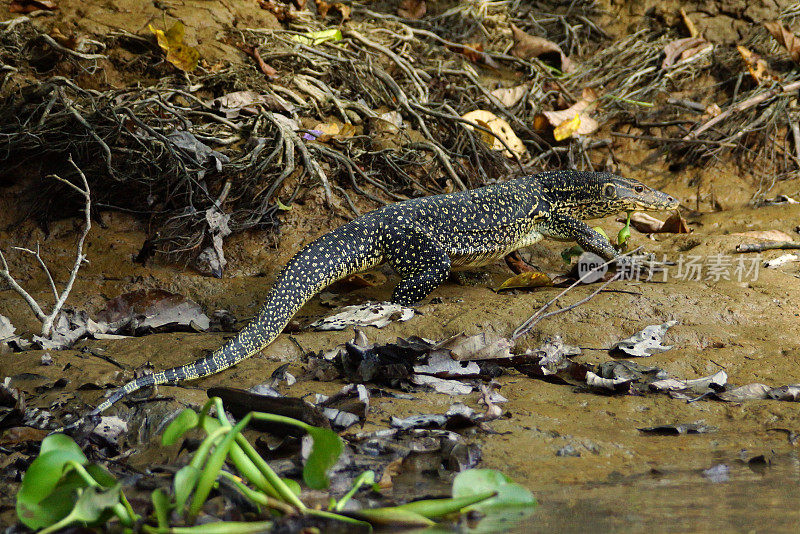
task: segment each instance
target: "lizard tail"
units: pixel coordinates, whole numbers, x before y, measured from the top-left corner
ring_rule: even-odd
[[[375,239],[376,233],[353,223],[349,223],[317,239],[292,258],[282,271],[255,319],[245,326],[235,337],[209,355],[189,364],[176,367],[132,380],[114,392],[85,417],[97,416],[130,393],[149,386],[173,383],[210,376],[256,354],[275,340],[298,310],[320,290],[336,281],[354,273],[374,267],[383,261],[383,256]]]

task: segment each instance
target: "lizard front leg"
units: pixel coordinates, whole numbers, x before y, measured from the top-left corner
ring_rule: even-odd
[[[574,241],[586,251],[597,254],[606,260],[610,260],[619,256],[618,252],[614,249],[609,240],[584,222],[571,216],[560,214],[553,214],[543,222],[541,232],[546,236],[557,240]]]
[[[417,227],[409,227],[390,230],[385,237],[384,254],[387,262],[402,278],[393,293],[391,301],[396,303],[406,305],[418,303],[437,287],[446,280],[450,272],[450,259],[444,247],[434,238]]]

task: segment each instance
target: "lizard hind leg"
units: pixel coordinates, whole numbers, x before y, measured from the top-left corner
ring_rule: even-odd
[[[388,263],[401,277],[400,283],[396,286],[391,299],[394,303],[405,305],[418,303],[437,287],[446,280],[450,272],[450,259],[445,249],[436,239],[419,229],[414,227],[394,231],[388,239],[385,254]]]

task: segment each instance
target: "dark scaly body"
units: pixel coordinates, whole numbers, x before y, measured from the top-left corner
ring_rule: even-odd
[[[353,273],[389,263],[402,278],[391,297],[393,302],[408,304],[419,302],[446,279],[452,269],[474,267],[490,263],[517,249],[531,245],[543,237],[575,241],[585,249],[608,259],[615,257],[616,252],[608,241],[582,221],[623,211],[675,209],[678,204],[673,198],[633,180],[606,173],[556,171],[526,177],[470,191],[421,198],[390,205],[371,212],[317,239],[292,258],[284,268],[255,319],[241,330],[236,337],[206,357],[192,363],[133,380],[115,392],[88,415],[96,415],[131,392],[151,385],[171,383],[208,376],[232,366],[264,349],[277,337],[297,311],[312,297],[326,286]]]

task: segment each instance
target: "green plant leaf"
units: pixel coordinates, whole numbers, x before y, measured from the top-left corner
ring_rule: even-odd
[[[156,516],[159,529],[168,529],[169,525],[169,516],[171,511],[172,505],[170,502],[169,497],[164,493],[162,489],[158,488],[151,493],[151,499],[153,503],[154,511]]]
[[[343,444],[341,438],[332,430],[305,425],[304,427],[313,440],[312,448],[303,470],[303,480],[310,489],[326,489],[330,483],[327,472],[337,461],[343,450]]]
[[[618,245],[626,245],[627,241],[630,237],[631,233],[630,228],[631,216],[632,212],[628,211],[627,214],[627,218],[625,226],[621,229],[618,233],[617,239]]]
[[[490,469],[471,469],[459,473],[454,480],[452,494],[454,498],[458,498],[483,494],[487,492],[497,492],[496,496],[474,505],[468,507],[467,510],[479,510],[485,512],[493,508],[504,507],[532,507],[538,504],[530,491],[522,486],[513,482],[505,475],[498,471]]]
[[[173,444],[188,431],[198,426],[199,420],[199,415],[193,410],[187,408],[180,413],[168,426],[162,435],[162,445],[167,446]]]
[[[409,510],[405,510],[398,507],[384,507],[386,508],[365,509],[354,512],[348,514],[358,519],[366,521],[374,526],[383,527],[397,527],[404,528],[425,527],[434,525],[436,523],[422,515]]]
[[[168,531],[172,534],[243,534],[269,532],[274,524],[270,521],[262,521],[260,522],[214,522],[188,527],[173,527]]]
[[[410,511],[431,519],[444,516],[458,512],[464,508],[489,499],[498,493],[494,491],[486,491],[486,492],[463,496],[458,498],[421,500],[394,507],[398,509]]]
[[[30,465],[24,476],[17,495],[17,513],[21,522],[32,529],[42,528],[50,525],[64,517],[69,511],[74,498],[67,501],[70,505],[65,509],[63,502],[52,502],[42,503],[56,488],[62,477],[64,467],[68,462],[72,461],[82,464],[87,462],[86,457],[75,442],[69,437],[63,434],[54,434],[45,438],[42,442],[40,454]],[[68,498],[69,492],[60,492],[62,498]],[[79,484],[70,488],[70,492],[81,485]]]
[[[298,496],[302,493],[302,489],[299,483],[295,480],[286,478],[282,478],[283,483],[290,489],[292,493]]]
[[[186,502],[194,489],[201,474],[200,469],[192,465],[187,465],[180,469],[175,475],[173,479],[173,483],[175,498],[175,507],[181,514]]]
[[[189,518],[195,518],[210,493],[222,467],[223,466],[236,437],[247,425],[252,417],[249,413],[239,421],[234,427],[230,429],[223,439],[219,442],[203,468],[195,490],[189,510]]]
[[[120,503],[121,486],[118,484],[108,489],[89,487],[78,490],[78,498],[70,513],[59,521],[40,531],[40,534],[45,534],[59,530],[71,524],[80,522],[90,526],[106,523],[111,514],[112,509]]]

